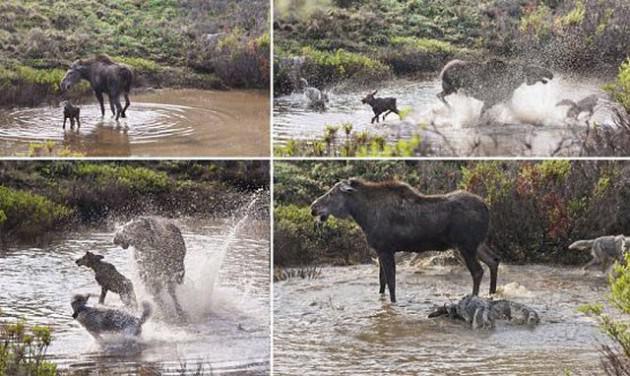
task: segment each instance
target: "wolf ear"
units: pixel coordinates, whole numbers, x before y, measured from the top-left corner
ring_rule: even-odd
[[[102,255],[95,255],[98,260],[100,260],[104,259],[104,256]]]
[[[371,92],[371,95],[376,95],[378,91],[379,90],[375,90],[372,94]]]

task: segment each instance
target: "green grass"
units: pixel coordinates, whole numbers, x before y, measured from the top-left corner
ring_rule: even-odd
[[[461,52],[463,50],[446,41],[428,38],[420,38],[405,36],[397,36],[390,39],[391,44],[396,47],[402,47],[411,48],[419,52],[428,53],[434,53],[453,54]]]
[[[606,85],[604,89],[610,93],[616,101],[620,103],[625,109],[630,114],[630,57],[628,57],[624,63],[620,66],[616,82]]]
[[[124,186],[132,190],[143,193],[153,193],[165,191],[171,183],[166,173],[142,167],[137,167],[126,165],[103,164],[87,163],[80,163],[75,172],[77,176],[93,180],[95,184],[102,186],[117,184]]]

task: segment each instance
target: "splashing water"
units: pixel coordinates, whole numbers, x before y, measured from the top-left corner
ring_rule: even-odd
[[[227,226],[229,230],[218,250],[215,257],[201,260],[195,260],[191,269],[187,269],[187,277],[183,285],[178,288],[177,294],[181,299],[184,310],[194,318],[201,319],[214,309],[224,305],[234,298],[235,291],[223,291],[227,295],[216,294],[218,286],[218,281],[226,255],[233,247],[238,238],[239,232],[249,223],[252,212],[259,201],[262,195],[261,191],[254,193],[249,201],[239,213],[244,213],[236,222],[232,216],[231,224]]]

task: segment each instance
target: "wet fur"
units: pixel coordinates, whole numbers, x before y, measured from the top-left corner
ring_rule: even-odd
[[[97,55],[95,58],[89,59],[78,60],[73,63],[62,80],[60,87],[63,92],[82,79],[90,82],[91,86],[100,105],[102,116],[105,116],[104,99],[103,94],[107,94],[109,98],[112,113],[117,119],[126,117],[126,111],[130,104],[129,95],[134,77],[131,68],[126,65],[114,62],[111,58],[106,55]],[[123,107],[120,101],[121,94],[125,99],[125,106]]]
[[[553,78],[552,72],[544,68],[532,65],[524,65],[511,62],[507,62],[497,59],[493,59],[486,62],[473,62],[461,60],[452,60],[445,65],[440,74],[440,78],[442,82],[442,92],[436,95],[445,105],[450,106],[446,99],[448,95],[456,93],[461,90],[465,95],[478,99],[484,103],[481,113],[482,115],[495,105],[509,100],[516,89],[524,83],[528,85],[533,85],[538,82],[545,83]]]
[[[70,102],[65,102],[64,105],[64,116],[63,129],[65,129],[67,120],[70,119],[71,128],[73,128],[76,120],[77,126],[79,129],[81,125],[80,120],[80,108],[77,106],[72,105]]]
[[[533,326],[539,323],[540,319],[538,313],[525,305],[507,300],[496,300],[486,299],[471,295],[467,295],[458,302],[454,304],[450,304],[439,307],[427,316],[430,318],[445,316],[451,319],[456,319],[466,321],[474,329],[491,329],[495,327],[496,320],[507,320],[515,324]]]
[[[577,119],[582,112],[588,112],[588,116],[590,117],[593,115],[595,107],[597,106],[599,100],[598,96],[594,94],[586,97],[582,99],[577,102],[567,99],[561,101],[556,104],[556,106],[570,106],[567,110],[566,116],[569,118]]]
[[[100,307],[91,307],[86,305],[90,295],[75,295],[70,303],[73,310],[73,318],[79,322],[92,336],[99,340],[102,334],[115,334],[131,336],[137,336],[141,334],[142,326],[152,314],[152,310],[150,304],[146,302],[142,302],[143,311],[141,317],[137,317],[123,310]]]
[[[104,304],[107,293],[109,291],[119,294],[121,300],[127,308],[137,309],[137,303],[132,282],[122,274],[118,272],[114,265],[101,260],[105,257],[87,251],[84,256],[76,260],[77,266],[85,266],[90,268],[94,271],[96,280],[101,288],[101,292],[99,300],[99,304]]]
[[[374,91],[373,93],[368,94],[362,99],[362,103],[370,105],[375,115],[371,120],[372,125],[376,121],[378,124],[380,114],[385,113],[382,120],[385,121],[386,116],[391,113],[395,113],[400,116],[399,109],[398,111],[396,103],[397,99],[392,97],[380,98],[376,98],[375,95],[378,91]]]
[[[328,192],[311,205],[312,215],[324,220],[330,215],[342,218],[350,217],[354,219],[366,235],[369,246],[375,250],[379,258],[380,271],[379,276],[381,295],[388,286],[391,301],[396,302],[395,287],[395,264],[394,253],[400,251],[420,252],[458,249],[473,277],[473,295],[478,294],[483,271],[478,258],[489,266],[491,273],[490,293],[495,293],[499,260],[484,244],[489,228],[489,209],[479,196],[463,191],[457,191],[442,195],[423,195],[405,183],[395,182],[371,183],[356,179],[350,179],[338,183]]]
[[[177,285],[183,283],[185,272],[185,266],[184,261],[186,253],[185,243],[179,228],[167,220],[155,217],[138,217],[138,218],[122,226],[115,235],[113,242],[125,249],[130,246],[134,246],[134,258],[136,262],[139,275],[149,291],[157,301],[159,306],[163,307],[164,303],[161,298],[161,291],[166,288],[174,303],[178,314],[183,317],[184,313],[177,299],[175,291]]]

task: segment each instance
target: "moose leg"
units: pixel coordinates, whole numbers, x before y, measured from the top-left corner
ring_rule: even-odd
[[[76,116],[77,128],[80,128],[81,125],[79,116]]]
[[[392,303],[396,303],[395,287],[395,261],[393,252],[380,252],[379,255],[379,262],[382,266],[388,288],[389,288],[390,300]]]
[[[130,105],[129,93],[124,93],[125,103],[125,105],[122,111],[121,117],[124,118],[126,118],[126,111]]]
[[[116,121],[118,121],[122,113],[122,104],[121,104],[119,95],[116,95],[112,98],[114,98],[114,102],[116,107]]]
[[[172,299],[174,303],[175,307],[177,313],[180,318],[184,318],[185,314],[182,308],[177,299],[176,292],[176,286],[174,282],[169,282],[168,285],[168,292]]]
[[[63,128],[64,130],[66,127],[66,125],[67,117],[64,117]]]
[[[391,110],[391,112],[396,113],[399,117],[399,118],[401,117],[400,114],[399,110],[397,108],[393,108],[395,109]]]
[[[110,94],[109,99],[110,109],[112,113],[112,116],[116,116],[116,111],[114,101],[111,95]]]
[[[105,298],[108,290],[102,287],[101,292],[99,299],[99,304],[104,304]]]
[[[473,290],[472,294],[478,297],[480,284],[484,273],[482,268],[477,258],[476,251],[476,247],[467,247],[460,250],[460,252],[464,258],[466,265],[470,272],[473,280]]]
[[[384,269],[382,264],[379,259],[379,284],[380,282],[379,294],[384,294],[385,292],[386,282],[386,278],[384,273]]]
[[[445,91],[442,91],[436,95],[440,101],[442,101],[446,106],[450,108],[450,104],[445,100],[445,97],[450,94]]]
[[[105,113],[104,102],[103,93],[101,92],[95,92],[96,97],[100,105],[102,116],[103,118]]]
[[[382,120],[385,121],[386,116],[391,113],[391,110],[389,110],[383,114]]]
[[[498,266],[500,261],[498,257],[492,253],[486,244],[481,244],[478,249],[478,258],[489,267],[490,271],[491,278],[490,287],[489,293],[492,294],[496,293],[496,289],[498,273]]]
[[[378,115],[374,116],[371,120],[371,123],[372,125],[375,121],[376,119],[378,122],[378,116],[380,115]]]

